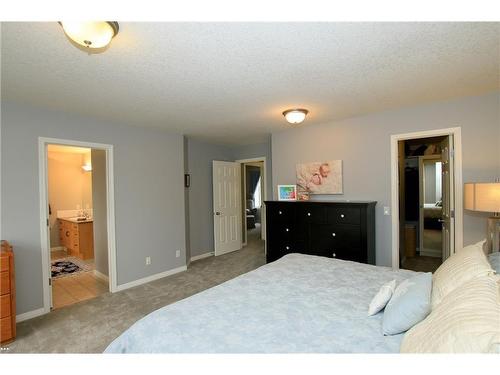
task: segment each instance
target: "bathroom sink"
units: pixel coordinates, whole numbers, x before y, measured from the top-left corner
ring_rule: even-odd
[[[70,219],[68,220],[80,222],[81,221],[89,221],[90,219],[91,218],[79,217],[72,217],[67,219]]]

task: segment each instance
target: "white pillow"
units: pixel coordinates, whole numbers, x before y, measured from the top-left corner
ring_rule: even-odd
[[[396,280],[392,280],[382,286],[378,292],[374,297],[370,303],[368,311],[368,316],[374,315],[381,311],[387,304],[391,298],[395,290],[396,286]]]
[[[403,333],[427,317],[431,309],[432,274],[430,273],[420,273],[410,278],[403,281],[396,289],[393,295],[385,308],[383,317],[382,328],[383,335],[393,335]]]
[[[413,327],[405,334],[400,349],[401,353],[500,353],[500,294],[496,276],[481,276],[468,281],[445,296],[440,304],[430,314],[427,318]]]
[[[485,276],[494,273],[483,251],[483,246],[485,239],[473,245],[470,245],[450,256],[435,272],[433,276],[433,282],[431,302],[432,309],[435,309],[436,307],[446,295],[467,281],[479,276]]]

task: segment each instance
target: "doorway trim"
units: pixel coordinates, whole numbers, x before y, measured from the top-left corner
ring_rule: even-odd
[[[109,289],[112,293],[117,291],[116,260],[115,221],[114,192],[113,147],[114,145],[53,138],[39,137],[38,140],[39,151],[38,155],[39,173],[40,228],[41,240],[42,266],[43,306],[43,314],[51,312],[51,289],[49,285],[50,276],[49,271],[50,248],[47,221],[49,216],[48,211],[48,174],[47,160],[48,154],[47,145],[52,144],[97,149],[105,151],[106,155],[106,178],[107,224],[108,256]]]
[[[267,162],[266,157],[262,156],[263,157],[256,157],[254,158],[235,160],[242,165],[246,163],[259,162],[263,162],[262,174],[261,179],[261,183],[263,188],[263,192],[262,203],[267,199],[267,177],[266,173],[267,169]],[[266,217],[265,204],[262,204],[261,211],[261,239],[266,241]],[[242,211],[242,222],[245,223],[246,228],[246,218],[243,214],[243,209]],[[244,245],[247,245],[246,230],[245,231],[245,240]],[[242,186],[242,191],[246,187]],[[246,203],[246,198],[242,201]],[[245,208],[247,204],[245,203]],[[247,177],[243,177],[244,179]]]
[[[462,165],[462,148],[461,127],[453,127],[451,128],[439,129],[408,133],[391,135],[391,203],[392,223],[391,227],[392,231],[392,269],[399,269],[399,181],[398,158],[398,141],[439,136],[447,136],[452,135],[454,144],[454,180],[455,234],[454,248],[452,249],[450,255],[454,253],[456,248],[463,248],[463,188]]]

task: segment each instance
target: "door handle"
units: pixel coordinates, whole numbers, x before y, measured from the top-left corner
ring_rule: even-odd
[[[220,216],[221,214],[221,212],[215,212],[215,215]]]
[[[438,219],[439,224],[440,223],[444,223],[446,221],[443,219]]]

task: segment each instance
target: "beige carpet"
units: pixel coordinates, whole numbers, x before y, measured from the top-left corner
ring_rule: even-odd
[[[56,310],[46,315],[18,324],[16,341],[9,345],[7,352],[18,353],[101,353],[110,342],[140,318],[157,309],[219,284],[265,264],[264,243],[258,237],[257,232],[249,232],[248,245],[241,250],[221,256],[207,258],[191,263],[187,271],[114,294],[108,292],[93,299]]]

